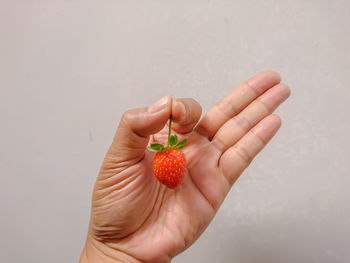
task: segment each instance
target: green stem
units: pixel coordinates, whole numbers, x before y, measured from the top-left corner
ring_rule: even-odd
[[[171,130],[172,116],[171,114],[170,116],[169,123],[169,127],[168,140],[167,149],[169,147],[170,143]]]

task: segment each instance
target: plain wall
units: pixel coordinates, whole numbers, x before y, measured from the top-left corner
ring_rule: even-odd
[[[102,160],[122,114],[127,109],[147,106],[166,94],[176,97],[192,97],[199,101],[206,111],[239,83],[253,75],[267,69],[278,71],[292,90],[292,96],[277,112],[284,121],[279,133],[239,179],[208,229],[192,247],[176,258],[172,262],[303,263],[331,263],[350,262],[350,190],[349,161],[350,137],[349,105],[350,101],[350,0],[324,0],[208,1],[200,0],[182,1],[42,0],[0,0],[0,260],[7,263],[77,262],[86,237],[93,185]]]

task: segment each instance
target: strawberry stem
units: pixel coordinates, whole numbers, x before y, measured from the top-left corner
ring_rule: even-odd
[[[169,123],[169,127],[168,140],[167,147],[165,147],[161,144],[157,143],[151,143],[150,147],[146,148],[150,151],[155,152],[161,151],[163,152],[166,150],[170,148],[173,148],[181,150],[183,149],[187,142],[187,138],[183,139],[182,141],[178,142],[178,138],[176,134],[172,135],[171,134],[171,127],[172,121],[172,117],[170,114]]]
[[[168,141],[167,148],[169,148],[170,144],[171,129],[172,119],[172,115],[170,115],[169,122],[169,128],[168,137]]]

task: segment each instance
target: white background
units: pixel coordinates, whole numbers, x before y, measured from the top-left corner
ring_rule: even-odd
[[[350,136],[349,106],[350,98],[350,0],[325,0],[203,1],[183,1],[41,0],[0,0],[0,259],[4,263],[77,262],[86,237],[92,188],[101,162],[123,112],[130,108],[147,106],[163,96],[192,97],[198,100],[206,112],[236,85],[253,75],[267,69],[278,71],[292,90],[292,97],[276,112],[282,117],[283,125],[279,133],[236,183],[211,225],[196,243],[184,253],[175,258],[173,262],[302,263],[350,263],[350,190],[349,164]]]

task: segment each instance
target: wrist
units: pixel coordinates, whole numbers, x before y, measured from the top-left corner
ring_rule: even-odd
[[[80,263],[93,263],[97,262],[110,263],[140,263],[142,262],[129,255],[121,251],[113,249],[114,248],[109,247],[105,244],[92,238],[88,237],[80,258]]]

